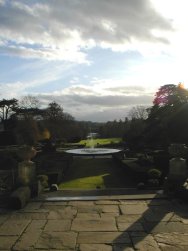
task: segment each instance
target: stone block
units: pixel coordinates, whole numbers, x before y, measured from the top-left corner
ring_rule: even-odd
[[[96,209],[97,207],[101,212],[102,213],[115,213],[119,214],[119,207],[116,205],[97,205]]]
[[[117,222],[125,222],[130,223],[137,222],[137,223],[141,222],[145,222],[144,216],[143,218],[142,215],[132,214],[134,215],[121,215],[118,217],[117,218]]]
[[[75,218],[77,219],[73,220],[71,228],[72,231],[117,231],[116,222],[114,218],[108,219],[101,219],[97,220],[89,219],[83,219]]]
[[[31,195],[31,190],[29,186],[23,186],[18,188],[13,192],[12,193],[9,200],[9,204],[11,208],[16,209],[20,209],[22,208],[27,204],[30,199]]]
[[[17,251],[26,250],[30,250],[34,248],[36,244],[36,243],[39,238],[41,234],[45,224],[46,224],[46,220],[33,220],[30,225],[29,225],[25,231],[21,236],[14,247],[14,250]]]
[[[179,251],[177,250],[186,251],[188,250],[188,234],[170,233],[162,233],[154,235],[155,240],[157,241],[162,251]]]
[[[3,223],[0,227],[0,236],[8,236],[21,235],[26,228],[30,222],[30,220],[15,220],[9,219]]]
[[[131,242],[129,235],[125,232],[80,232],[78,235],[77,243],[80,244],[118,244],[130,244]]]
[[[71,201],[67,204],[71,206],[79,207],[82,206],[80,207],[84,206],[88,207],[89,206],[93,207],[95,204],[95,202],[93,201]]]
[[[93,212],[95,213],[78,213],[76,216],[76,218],[85,219],[89,219],[87,220],[92,219],[90,220],[94,219],[97,219],[98,221],[101,217],[100,218],[100,214]]]
[[[40,237],[38,241],[37,240],[36,248],[41,249],[48,249],[46,250],[58,249],[62,250],[74,249],[76,245],[76,241],[77,235],[75,232],[43,232]]]
[[[131,245],[123,244],[124,245],[120,244],[122,245],[114,245],[113,247],[113,251],[134,251],[133,247],[129,246]]]
[[[143,226],[146,232],[151,233],[171,233],[175,232],[182,233],[188,233],[188,225],[184,224],[180,222],[161,222],[157,223],[151,222],[146,222],[148,223],[143,223]]]
[[[145,204],[134,204],[132,205],[120,205],[120,209],[123,215],[124,214],[139,214],[141,215],[145,213],[149,210],[149,207]]]
[[[172,217],[173,219],[175,222],[175,216],[174,218],[173,218],[174,215],[174,213],[170,213],[156,212],[149,211],[148,213],[144,214],[144,219],[149,222],[168,222],[172,220]],[[177,217],[176,220],[177,221],[178,221]]]
[[[100,217],[104,219],[105,218],[115,218],[119,216],[119,212],[109,213],[111,212],[107,213],[100,213]]]
[[[135,249],[141,251],[160,251],[160,249],[157,243],[152,236],[149,235],[143,238],[144,237],[132,237],[133,244]]]
[[[102,208],[98,205],[93,205],[95,206],[89,205],[78,205],[77,207],[78,213],[102,213]]]
[[[28,219],[33,220],[43,220],[47,219],[48,213],[46,212],[40,212],[36,211],[34,212],[19,212],[13,213],[10,217],[10,219],[14,220],[18,219],[17,220],[19,219],[20,220]]]
[[[71,227],[71,220],[66,219],[68,220],[63,219],[65,220],[48,220],[48,221],[45,227],[44,231],[58,232],[61,231],[59,232],[64,231],[69,231]]]
[[[76,208],[67,206],[68,207],[61,208],[63,209],[52,210],[49,212],[48,219],[72,219],[76,216],[77,212],[77,209]]]
[[[42,207],[55,206],[65,206],[69,203],[65,201],[47,201],[49,202],[44,202],[42,203]]]
[[[113,251],[112,247],[111,245],[101,244],[81,244],[79,247],[79,251]]]
[[[11,250],[12,246],[15,244],[18,238],[18,236],[0,236],[0,250]]]
[[[132,223],[122,222],[118,222],[118,230],[121,231],[132,232],[137,231],[137,232],[139,231],[143,232],[144,231],[143,227],[141,223],[134,223],[136,222]]]

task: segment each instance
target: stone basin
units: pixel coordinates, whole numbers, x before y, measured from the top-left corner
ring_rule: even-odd
[[[83,155],[89,156],[93,156],[106,155],[110,155],[123,151],[119,149],[103,148],[83,148],[81,149],[74,149],[68,150],[65,152],[71,154],[76,155],[80,155],[85,156]]]

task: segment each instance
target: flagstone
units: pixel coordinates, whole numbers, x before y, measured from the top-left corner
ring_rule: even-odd
[[[85,219],[75,218],[72,223],[71,230],[76,231],[117,231],[116,222],[114,218],[104,219]]]
[[[16,243],[15,247],[14,245],[14,250],[30,250],[35,247],[36,243],[39,238],[41,234],[45,224],[46,224],[46,220],[33,220],[31,223],[24,232]]]
[[[10,250],[12,247],[16,242],[18,238],[18,236],[0,236],[0,249],[1,251],[4,250]]]
[[[22,234],[22,233],[28,225],[30,222],[30,220],[17,220],[11,219],[9,218],[8,220],[3,223],[0,227],[0,236],[8,236],[6,235],[11,236],[18,235]]]
[[[130,238],[127,232],[102,232],[98,231],[100,232],[79,232],[77,242],[79,244],[102,244],[106,243],[110,244],[114,243],[121,243],[130,244],[131,242]]]
[[[53,231],[51,232],[55,231],[53,232],[65,231],[69,231],[71,227],[71,220],[66,219],[68,220],[63,219],[65,220],[48,220],[46,225],[44,229],[44,231]]]
[[[188,225],[184,224],[180,222],[151,222],[142,223],[145,230],[149,233],[170,233],[174,232],[183,233],[188,233]]]
[[[36,211],[34,212],[18,212],[14,213],[9,217],[13,220],[18,220],[18,219],[22,220],[27,219],[33,220],[31,219],[36,220],[43,220],[47,219],[48,215],[48,212],[40,212]]]
[[[133,242],[134,247],[136,250],[143,251],[160,251],[160,249],[157,243],[154,238],[150,235],[147,236],[143,238],[144,237],[133,237],[131,238]]]
[[[77,209],[69,206],[67,207],[62,208],[64,209],[51,210],[49,213],[47,218],[50,219],[73,219],[77,213]]]
[[[117,217],[117,222],[128,222],[126,223],[130,222],[132,223],[134,222],[138,222],[136,223],[141,222],[145,222],[144,216],[143,218],[142,215],[132,214],[134,215],[130,214],[131,215],[124,214],[126,215],[121,215]]]
[[[134,204],[132,205],[120,205],[120,209],[123,215],[124,214],[139,214],[141,215],[145,213],[149,210],[149,207],[145,204]]]
[[[134,231],[142,231],[142,232],[144,231],[143,227],[141,223],[137,223],[133,222],[133,223],[122,222],[118,222],[118,230],[121,231],[133,232]]]
[[[75,248],[77,235],[75,232],[43,232],[40,237],[38,241],[37,240],[36,248],[41,249],[49,249],[47,250],[56,249],[71,249]]]
[[[81,244],[79,247],[79,251],[110,251],[114,250],[112,248],[112,246],[104,244]]]

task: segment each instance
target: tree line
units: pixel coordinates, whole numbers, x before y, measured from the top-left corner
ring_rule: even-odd
[[[160,146],[167,146],[171,143],[188,143],[188,90],[186,90],[181,83],[177,85],[171,84],[161,86],[156,93],[151,107],[138,106],[131,108],[127,116],[122,120],[109,121],[105,123],[101,123],[86,121],[76,121],[71,114],[64,112],[63,108],[57,103],[55,101],[50,103],[44,108],[40,108],[40,103],[37,98],[29,95],[24,97],[19,101],[15,99],[6,99],[0,100],[0,115],[1,123],[6,131],[12,132],[16,139],[16,142],[20,143],[35,144],[35,143],[49,138],[54,141],[67,142],[77,142],[80,140],[85,138],[89,132],[95,132],[99,134],[101,138],[122,137],[129,147]]]
[[[16,99],[6,99],[0,100],[0,115],[1,123],[5,132],[11,132],[14,137],[16,142],[20,143],[35,144],[36,142],[51,138],[56,139],[63,139],[63,137],[69,137],[74,129],[74,118],[69,114],[64,112],[62,107],[58,103],[54,102],[49,103],[46,108],[40,108],[39,100],[35,97],[29,95],[24,97],[19,101]]]

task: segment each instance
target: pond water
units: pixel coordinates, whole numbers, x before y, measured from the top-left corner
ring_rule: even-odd
[[[112,154],[120,152],[122,150],[118,149],[102,148],[85,148],[81,149],[74,149],[68,150],[65,152],[75,155],[85,155],[89,156],[104,155],[112,155]]]

